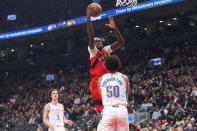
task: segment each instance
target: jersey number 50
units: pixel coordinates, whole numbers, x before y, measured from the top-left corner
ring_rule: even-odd
[[[119,97],[119,86],[107,86],[106,89],[107,93],[107,97]]]

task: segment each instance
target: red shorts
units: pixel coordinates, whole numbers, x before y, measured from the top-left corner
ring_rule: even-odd
[[[98,79],[92,79],[90,83],[90,91],[94,100],[98,101],[102,101],[102,99],[99,93],[98,89],[97,85],[98,87]]]
[[[102,99],[99,93],[98,89],[97,85],[98,87],[97,82],[98,84],[98,78],[94,78],[96,79],[92,79],[90,83],[90,91],[92,96],[95,101],[98,101],[102,103]],[[103,108],[103,106],[99,105],[96,104],[95,106],[98,113],[100,113]]]

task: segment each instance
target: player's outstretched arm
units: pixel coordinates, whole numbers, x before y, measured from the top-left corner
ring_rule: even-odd
[[[95,48],[94,41],[94,31],[91,21],[90,16],[91,18],[91,9],[90,8],[92,7],[88,7],[87,10],[86,14],[87,24],[87,34],[88,32],[89,45],[90,49],[94,49]]]
[[[105,24],[105,25],[114,30],[117,38],[117,41],[111,44],[111,47],[112,51],[119,49],[123,44],[124,46],[125,41],[118,29],[115,24],[113,17],[109,17],[110,24],[109,22],[109,24]]]
[[[48,115],[50,110],[50,108],[48,104],[46,104],[44,108],[43,119],[43,123],[47,126],[53,131],[54,130],[54,126],[53,125],[49,123],[47,119],[48,119]]]

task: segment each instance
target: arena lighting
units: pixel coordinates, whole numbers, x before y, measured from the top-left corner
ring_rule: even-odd
[[[41,43],[42,47],[44,44],[45,43]]]
[[[175,21],[178,19],[175,17],[172,19]]]
[[[30,46],[31,47],[33,47],[32,43]]]
[[[165,21],[160,20],[159,23],[163,23]]]
[[[144,28],[145,31],[147,31],[147,28]]]
[[[14,52],[16,50],[12,49],[11,48],[11,52]]]
[[[136,28],[139,28],[139,25],[136,25]]]
[[[9,21],[13,21],[16,20],[16,14],[11,14],[7,16],[7,20]]]
[[[49,32],[53,30],[59,30],[57,29],[67,28],[71,26],[82,24],[86,23],[86,16],[82,16],[82,17],[75,18],[48,25],[32,28],[28,29],[12,31],[13,32],[0,33],[0,40],[8,39],[25,36],[33,35],[42,33]],[[94,21],[104,19],[109,17],[110,16],[117,16],[130,13],[137,12],[144,10],[161,6],[167,5],[184,1],[185,0],[151,0],[149,1],[138,3],[138,5],[133,7],[128,7],[128,6],[117,8],[111,10],[105,11],[98,17],[94,18],[91,18],[91,21]]]
[[[168,23],[168,26],[171,26],[171,23]]]

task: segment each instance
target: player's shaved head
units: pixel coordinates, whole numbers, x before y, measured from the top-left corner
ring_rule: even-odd
[[[103,45],[101,39],[99,37],[95,37],[94,39],[94,43],[97,48],[97,49],[101,50],[103,47]]]

